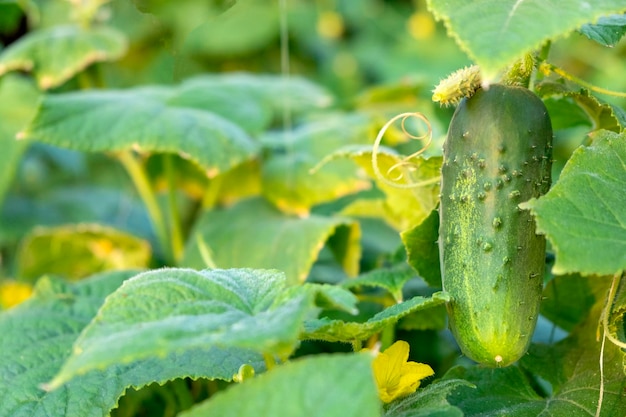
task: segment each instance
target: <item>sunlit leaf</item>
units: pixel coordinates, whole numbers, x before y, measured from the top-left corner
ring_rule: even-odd
[[[36,229],[23,240],[17,255],[17,275],[22,279],[33,280],[45,274],[56,274],[72,280],[77,280],[96,273],[110,270],[139,269],[148,267],[151,256],[151,250],[149,244],[145,241],[121,231],[96,224],[77,224],[50,228],[42,227]]]
[[[325,164],[338,159],[348,158],[353,160],[373,179],[377,187],[385,194],[385,198],[374,202],[364,203],[358,200],[352,205],[345,208],[343,214],[358,216],[378,216],[382,218],[398,230],[406,230],[418,224],[429,215],[438,202],[439,180],[441,161],[441,157],[433,157],[426,159],[421,157],[413,158],[410,165],[401,167],[399,171],[388,172],[392,167],[401,162],[400,155],[389,149],[381,149],[377,158],[380,173],[389,181],[394,181],[396,177],[400,177],[398,183],[402,185],[422,183],[427,183],[426,185],[408,188],[395,187],[377,178],[372,167],[372,146],[355,145],[344,147],[332,153],[322,160],[319,165],[323,171]]]
[[[538,232],[545,234],[552,245],[556,254],[556,262],[552,270],[556,274],[577,272],[583,274],[612,275],[626,268],[626,195],[626,171],[625,167],[626,155],[626,135],[601,130],[593,136],[593,142],[590,146],[578,148],[565,166],[558,181],[546,195],[538,199],[534,199],[520,206],[531,209],[536,218]]]
[[[593,24],[586,24],[581,27],[580,32],[589,38],[605,46],[612,47],[616,45],[624,35],[626,32],[626,15],[622,14],[614,14],[616,15],[605,16],[600,18]]]
[[[201,216],[191,234],[191,238],[184,255],[182,265],[198,268],[207,267],[201,255],[201,246],[204,245],[211,250],[213,261],[217,267],[224,268],[240,267],[269,268],[284,271],[291,282],[304,281],[324,244],[328,241],[338,260],[350,275],[356,275],[360,255],[358,223],[345,218],[314,215],[302,218],[284,214],[262,199],[256,198],[242,201],[228,209],[217,209],[206,212]]]
[[[272,154],[263,162],[262,173],[263,195],[286,213],[307,214],[312,206],[334,200],[338,198],[370,187],[370,181],[358,175],[357,167],[353,162],[344,160],[335,161],[315,171],[311,171],[323,157],[347,144],[371,142],[371,122],[366,116],[358,115],[331,117],[302,125],[292,131],[273,134],[264,138]]]
[[[318,311],[315,300],[324,287],[314,286],[287,288],[285,275],[278,271],[243,269],[194,271],[189,269],[162,269],[143,273],[129,280],[106,299],[97,316],[84,330],[73,346],[72,353],[50,384],[51,389],[57,388],[76,377],[93,370],[110,368],[122,364],[175,355],[186,355],[193,351],[216,348],[228,351],[242,349],[261,354],[286,358],[295,349],[304,319]],[[335,304],[342,306],[346,304],[335,295],[331,293],[324,296],[325,304],[332,298]],[[216,377],[210,374],[205,377]]]
[[[3,200],[3,197],[13,178],[14,173],[26,144],[15,140],[15,135],[29,122],[33,115],[38,96],[36,89],[32,84],[20,77],[11,75],[0,79],[0,132],[0,175],[0,204]]]
[[[570,0],[548,3],[542,0],[484,0],[480,1],[448,0],[428,0],[428,6],[438,20],[442,20],[447,28],[450,36],[454,37],[458,44],[483,70],[487,78],[493,79],[497,72],[525,54],[539,48],[546,41],[562,37],[575,30],[584,24],[592,22],[601,17],[626,11],[626,6],[621,0],[590,0],[586,1]]]
[[[404,317],[417,311],[432,308],[443,304],[449,300],[449,296],[445,292],[434,293],[431,298],[417,296],[398,304],[396,304],[383,310],[364,322],[350,322],[325,318],[306,321],[303,338],[307,339],[322,340],[334,342],[351,342],[357,340],[364,340],[381,331],[389,325],[395,323]]]
[[[126,52],[127,44],[123,34],[109,27],[103,27],[86,29],[75,26],[54,26],[56,27],[35,30],[30,32],[0,53],[0,76],[10,71],[20,70],[33,72],[41,89],[47,89],[60,85],[88,66],[95,62],[116,60]]]
[[[179,415],[183,417],[201,417],[206,416],[237,417],[254,415],[280,417],[377,417],[381,415],[381,408],[373,378],[371,364],[372,357],[366,354],[335,354],[303,358],[280,366],[243,384],[231,387],[226,391]]]

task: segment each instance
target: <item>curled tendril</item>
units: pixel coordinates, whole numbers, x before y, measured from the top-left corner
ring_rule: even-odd
[[[372,166],[376,179],[390,186],[397,188],[416,188],[434,184],[440,181],[438,177],[414,183],[403,183],[399,182],[404,178],[403,168],[409,171],[415,171],[420,167],[410,160],[426,152],[432,141],[432,127],[428,119],[422,113],[416,112],[409,112],[397,115],[388,121],[380,130],[373,146],[372,155]],[[384,135],[391,125],[401,118],[401,128],[403,133],[410,139],[424,141],[424,143],[420,149],[409,156],[405,157],[388,169],[385,175],[382,174],[378,165],[378,156],[382,139]],[[407,120],[412,117],[416,118],[423,122],[427,128],[427,132],[422,135],[415,135],[409,132],[405,125]],[[391,175],[398,171],[394,176]]]

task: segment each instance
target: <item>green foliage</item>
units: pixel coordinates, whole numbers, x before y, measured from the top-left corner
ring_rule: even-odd
[[[126,52],[127,46],[124,36],[116,30],[107,27],[95,28],[86,30],[77,26],[61,26],[33,31],[11,46],[5,49],[0,57],[0,76],[10,71],[32,71],[35,75],[39,87],[43,89],[49,89],[60,85],[88,66],[95,62],[115,60],[119,58]]]
[[[545,197],[530,201],[525,205],[536,215],[538,231],[545,233],[552,244],[556,253],[556,262],[553,268],[555,274],[576,273],[605,275],[618,273],[626,269],[626,223],[625,212],[621,209],[626,206],[626,197],[623,192],[626,186],[626,172],[623,167],[626,156],[626,135],[603,131],[594,134],[592,145],[579,148],[572,156],[560,176],[559,180]]]
[[[266,415],[279,416],[593,416],[614,417],[625,416],[626,281],[624,277],[625,100],[607,90],[625,90],[623,0],[591,0],[586,2],[402,0],[337,0],[329,2],[257,0],[29,0],[0,0],[0,297],[16,301],[15,283],[35,286],[30,300],[0,312],[0,417],[170,417]],[[441,150],[453,112],[430,101],[434,84],[473,59],[489,82],[527,52],[536,59],[529,86],[545,103],[555,131],[553,176],[558,179],[548,195],[526,203],[549,243],[540,320],[528,355],[505,369],[484,369],[462,356],[446,327],[446,306],[456,301],[442,289],[438,245]],[[383,405],[378,395],[371,357],[400,339],[410,343],[410,360],[428,364],[436,372],[414,393]],[[380,127],[395,115],[420,111],[427,118],[391,123],[374,155],[373,144]],[[409,139],[428,130],[432,144],[416,154],[425,141]]]
[[[572,0],[547,5],[542,0],[520,1],[509,0],[505,1],[493,0],[482,2],[468,2],[460,0],[428,0],[429,6],[437,18],[444,21],[450,35],[454,37],[459,45],[481,68],[488,79],[493,79],[498,72],[525,54],[537,49],[545,42],[567,34],[582,25],[608,14],[625,12],[626,8],[619,0],[592,0],[582,3]]]

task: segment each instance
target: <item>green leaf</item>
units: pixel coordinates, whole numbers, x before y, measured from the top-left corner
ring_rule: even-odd
[[[577,0],[570,0],[548,3],[542,0],[490,0],[469,2],[464,0],[428,0],[428,6],[438,20],[443,20],[448,32],[475,63],[479,65],[487,79],[493,79],[498,72],[525,54],[539,48],[544,42],[564,36],[585,24],[607,15],[626,11],[626,6],[619,0],[589,0],[581,3]]]
[[[439,254],[438,240],[439,222],[439,214],[437,210],[432,210],[429,216],[416,226],[401,233],[401,237],[407,252],[407,261],[431,287],[438,288],[442,288]]]
[[[385,195],[383,199],[363,201],[359,200],[345,208],[342,213],[347,215],[360,216],[373,216],[382,218],[398,230],[406,230],[422,222],[436,206],[438,201],[440,168],[442,159],[438,157],[433,157],[426,159],[419,157],[412,159],[410,168],[402,165],[401,172],[392,172],[392,177],[401,174],[402,178],[397,182],[402,185],[426,182],[425,186],[410,188],[400,188],[386,183],[377,178],[372,167],[372,146],[352,145],[343,147],[324,158],[315,169],[323,170],[325,164],[338,159],[349,158],[355,161],[374,181],[376,185]],[[387,148],[380,148],[377,158],[379,170],[383,176],[388,177],[388,170],[402,161],[400,156],[392,150]]]
[[[3,120],[0,124],[0,160],[0,203],[2,203],[5,194],[11,182],[26,144],[15,140],[15,136],[30,120],[34,113],[34,108],[39,97],[37,90],[31,83],[20,77],[11,75],[0,78],[0,120]]]
[[[109,270],[142,269],[147,267],[151,258],[151,250],[149,244],[145,241],[115,229],[96,224],[78,224],[50,228],[44,227],[37,228],[22,241],[17,256],[17,274],[21,279],[32,280],[46,274],[56,274],[72,280],[77,280],[96,273]]]
[[[357,167],[350,161],[336,161],[312,172],[319,160],[347,143],[362,143],[370,141],[371,121],[360,113],[342,116],[327,117],[322,120],[304,124],[289,132],[281,132],[267,135],[264,140],[272,153],[263,163],[262,172],[263,196],[285,212],[303,215],[308,214],[312,206],[335,200],[340,197],[370,188],[370,182],[366,179],[358,176]]]
[[[278,75],[268,75],[241,73],[227,73],[225,74],[203,75],[186,80],[174,90],[172,97],[168,99],[167,104],[171,106],[199,109],[212,112],[232,121],[250,133],[259,133],[270,127],[278,118],[282,117],[284,109],[288,108],[293,118],[312,110],[326,107],[332,103],[333,99],[331,95],[321,87],[308,80],[301,77],[293,76],[288,78]]]
[[[626,207],[626,171],[624,163],[626,159],[626,135],[605,131],[600,131],[593,135],[593,142],[591,146],[578,148],[565,166],[556,185],[544,196],[519,205],[523,208],[529,208],[536,217],[538,232],[545,234],[555,250],[556,260],[553,270],[554,274],[579,273],[586,275],[612,275],[626,269],[626,211],[622,208]]]
[[[238,385],[234,386],[186,412],[180,414],[180,417],[196,417],[211,416],[230,417],[253,416],[292,417],[377,417],[381,415],[381,405],[378,397],[371,366],[372,357],[366,354],[335,354],[303,358],[280,366],[271,371]]]
[[[395,267],[373,270],[362,275],[354,279],[347,280],[341,283],[342,288],[357,288],[362,286],[382,288],[386,290],[392,295],[396,302],[401,302],[403,298],[402,289],[407,281],[415,277],[415,273],[406,265],[400,265]]]
[[[227,351],[242,349],[267,355],[275,355],[285,359],[295,349],[304,319],[318,310],[314,303],[318,286],[299,287],[295,289],[286,288],[286,278],[280,271],[243,269],[194,271],[189,269],[163,269],[143,273],[128,281],[106,299],[97,316],[84,330],[75,343],[71,355],[50,384],[50,389],[55,389],[74,378],[96,369],[104,369],[127,363],[172,355],[184,355],[199,349],[221,348]],[[216,377],[210,374],[205,377]]]
[[[335,320],[327,318],[308,320],[305,323],[305,330],[302,338],[306,339],[323,340],[333,342],[351,342],[357,340],[364,340],[381,331],[386,327],[411,314],[418,311],[435,307],[449,301],[449,297],[446,293],[438,292],[430,298],[418,296],[398,304],[393,305],[378,313],[363,323],[355,322],[348,322],[341,320]]]
[[[472,384],[464,380],[458,379],[448,379],[435,381],[424,388],[420,388],[413,394],[397,401],[392,402],[385,410],[383,417],[432,417],[436,416],[445,417],[463,417],[463,412],[457,407],[450,405],[446,398],[451,393],[456,389],[460,387],[472,387]]]
[[[619,107],[609,103],[606,103],[591,94],[588,90],[579,88],[571,88],[562,82],[547,81],[543,81],[536,86],[536,93],[544,99],[553,99],[547,103],[551,118],[555,116],[555,130],[559,124],[561,128],[567,128],[581,121],[577,113],[581,110],[592,125],[593,130],[605,129],[620,132],[626,128],[626,112]],[[572,109],[573,104],[578,105],[578,109]]]
[[[173,96],[171,89],[160,87],[140,87],[128,90],[88,91],[45,96],[32,123],[20,134],[21,138],[31,139],[57,146],[81,151],[96,152],[134,150],[140,152],[156,152],[175,153],[198,164],[212,177],[252,158],[257,153],[257,146],[243,130],[231,122],[210,112],[191,108],[184,108],[167,104]]]
[[[615,295],[608,310],[608,317],[607,322],[608,331],[612,337],[626,344],[626,279],[623,275],[614,277],[612,289],[614,289]],[[626,360],[626,351],[622,351],[624,354],[624,359]],[[626,375],[626,362],[625,363],[624,372]]]
[[[453,368],[446,374],[445,378],[465,379],[475,385],[477,389],[460,388],[448,398],[451,403],[462,409],[467,417],[476,416],[546,417],[591,416],[595,415],[599,396],[600,376],[598,371],[601,345],[596,339],[596,333],[599,314],[602,307],[601,301],[596,306],[583,325],[579,327],[567,338],[551,346],[534,344],[530,349],[528,354],[521,359],[522,366],[552,385],[548,389],[552,393],[542,396],[535,389],[536,385],[527,378],[529,374],[516,366],[499,369],[489,369],[478,367],[467,368],[459,367]],[[624,376],[623,355],[618,348],[607,341],[604,350],[604,393],[601,417],[614,417],[621,416],[626,406],[626,397],[622,394],[626,384]]]
[[[41,279],[32,298],[23,304],[0,315],[0,330],[4,336],[0,340],[0,347],[3,353],[0,359],[0,388],[3,393],[3,400],[0,404],[0,417],[101,417],[108,416],[128,387],[140,387],[156,382],[161,384],[172,379],[189,376],[195,378],[202,376],[230,380],[242,364],[247,363],[259,370],[264,367],[261,355],[242,349],[199,348],[182,354],[171,354],[163,358],[154,358],[113,366],[105,370],[94,371],[74,379],[66,384],[63,389],[47,392],[41,388],[41,384],[52,379],[71,352],[72,345],[82,330],[93,318],[106,297],[121,285],[124,280],[135,275],[135,270],[100,274],[72,285],[46,278]]]
[[[205,212],[198,221],[192,232],[190,242],[185,251],[181,265],[197,268],[202,268],[207,266],[202,257],[202,245],[212,253],[211,259],[219,268],[245,267],[278,269],[285,272],[289,282],[304,281],[324,244],[328,241],[336,256],[348,274],[356,275],[360,255],[358,223],[344,218],[313,215],[303,218],[287,215],[279,211],[262,198],[244,200],[229,208]]]
[[[272,43],[279,34],[279,15],[278,5],[265,1],[252,1],[240,0],[224,13],[206,21],[190,33],[185,42],[184,51],[196,55],[203,55],[211,57],[228,57],[249,54],[262,49]]]
[[[127,43],[123,34],[109,27],[105,27],[86,29],[75,26],[55,26],[55,27],[31,31],[19,40],[2,51],[0,55],[0,76],[10,71],[33,71],[41,89],[49,89],[60,85],[94,62],[111,61],[118,59],[126,52]]]
[[[600,18],[593,24],[585,24],[580,28],[580,32],[588,38],[597,42],[604,46],[611,47],[615,46],[626,33],[626,15],[622,14],[614,14],[616,15],[605,16]]]
[[[606,298],[607,283],[606,279],[597,277],[585,277],[577,275],[571,275],[557,276],[548,283],[544,289],[543,294],[543,299],[541,305],[541,314],[558,326],[565,330],[569,331],[584,320],[589,314],[590,309],[599,301]]]

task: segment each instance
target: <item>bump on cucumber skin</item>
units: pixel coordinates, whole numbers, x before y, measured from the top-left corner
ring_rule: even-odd
[[[444,161],[442,169],[439,242],[443,287],[453,298],[447,306],[450,327],[463,353],[477,362],[491,366],[506,366],[518,360],[527,350],[538,318],[545,264],[545,237],[535,234],[535,223],[529,211],[520,210],[518,204],[545,193],[549,189],[552,154],[552,127],[547,111],[541,100],[526,88],[494,84],[487,90],[480,89],[472,98],[463,100],[454,114],[444,146]]]

